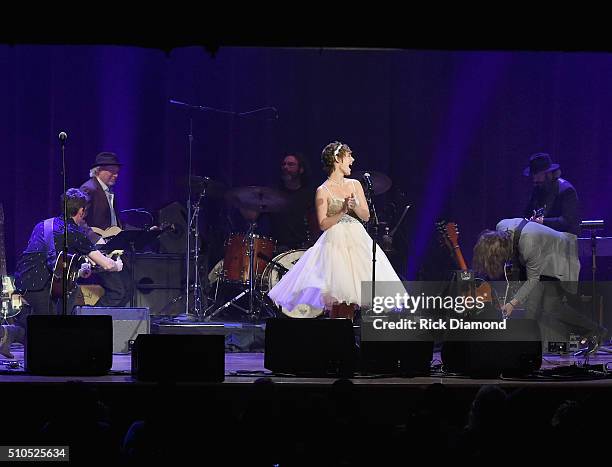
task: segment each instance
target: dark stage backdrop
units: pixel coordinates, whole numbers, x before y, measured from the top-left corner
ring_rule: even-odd
[[[384,171],[395,184],[389,193],[376,199],[380,212],[391,220],[407,202],[413,206],[396,238],[401,274],[411,279],[431,269],[440,251],[435,245],[433,222],[440,218],[457,221],[461,230],[460,242],[469,262],[476,236],[483,228],[493,228],[498,219],[520,215],[531,186],[521,173],[531,152],[550,152],[579,193],[583,218],[601,218],[612,222],[609,191],[612,184],[610,153],[612,146],[612,55],[604,53],[293,49],[289,48],[220,48],[213,57],[201,47],[178,48],[167,54],[162,50],[116,46],[0,46],[0,109],[1,197],[6,213],[6,244],[10,271],[36,222],[59,212],[61,158],[57,136],[61,130],[69,134],[66,152],[68,187],[81,185],[97,152],[114,150],[125,164],[117,189],[121,209],[142,208],[153,211],[186,196],[189,114],[182,108],[169,105],[169,99],[238,112],[269,106],[278,108],[278,120],[271,111],[239,118],[212,112],[193,112],[193,174],[210,176],[231,186],[276,184],[281,155],[288,150],[302,151],[312,163],[315,183],[323,180],[319,159],[322,147],[336,138],[351,145],[356,159],[354,170]],[[218,233],[234,229],[216,201],[206,201],[202,229],[219,224]]]

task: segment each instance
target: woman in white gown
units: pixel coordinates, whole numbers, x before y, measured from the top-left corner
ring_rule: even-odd
[[[336,141],[329,144],[323,149],[322,158],[323,166],[328,175],[327,180],[317,188],[315,200],[319,225],[323,233],[316,242],[267,294],[276,304],[291,310],[302,303],[317,308],[324,308],[330,310],[330,318],[341,317],[353,318],[355,307],[372,305],[362,298],[361,288],[364,281],[372,281],[372,240],[360,221],[369,221],[370,214],[362,186],[357,180],[344,178],[351,174],[351,166],[354,161],[351,150],[348,145]],[[377,244],[376,255],[376,281],[401,281],[384,253]]]

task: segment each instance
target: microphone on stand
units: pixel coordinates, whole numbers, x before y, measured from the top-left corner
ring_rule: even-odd
[[[367,190],[366,200],[370,211],[372,215],[369,220],[371,233],[367,232],[372,236],[373,241],[372,244],[372,270],[371,293],[372,300],[376,296],[375,291],[376,285],[376,270],[375,266],[376,262],[376,251],[378,232],[379,221],[377,216],[374,202],[372,198],[373,193],[374,193],[372,180],[369,172],[364,172],[362,177],[366,184]]]
[[[59,133],[58,137],[62,145],[64,145],[68,137],[67,133],[63,131]]]
[[[369,172],[365,172],[363,175],[363,178],[366,183],[367,187],[369,191],[372,191],[373,187],[373,185],[370,174]]]

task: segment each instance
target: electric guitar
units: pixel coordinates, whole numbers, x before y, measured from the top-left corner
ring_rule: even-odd
[[[493,300],[493,292],[490,284],[480,278],[473,277],[473,273],[469,269],[461,251],[458,241],[459,233],[456,223],[441,221],[436,223],[436,226],[441,239],[449,251],[461,273],[465,273],[469,277],[473,278],[473,285],[467,293],[472,296],[476,297],[480,297],[483,302],[491,303]]]
[[[67,294],[72,293],[76,287],[78,279],[82,277],[88,277],[93,272],[103,270],[99,266],[95,265],[88,257],[75,254],[68,254],[66,262],[67,274]],[[55,262],[50,289],[50,297],[52,301],[62,297],[63,289],[62,285],[64,269],[63,251],[60,251]],[[115,250],[106,256],[112,259],[123,254],[124,250]]]
[[[16,293],[14,278],[7,275],[7,269],[4,236],[4,213],[2,203],[0,203],[0,278],[1,282],[0,307],[0,319],[4,321],[15,316],[19,313],[26,302],[20,294]]]
[[[534,221],[536,219],[544,216],[546,208],[546,205],[537,209],[533,210],[533,214],[531,218],[527,220]]]

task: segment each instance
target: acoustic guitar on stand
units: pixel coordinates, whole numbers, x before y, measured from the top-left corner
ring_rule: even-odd
[[[16,316],[22,309],[23,305],[27,303],[17,291],[15,285],[14,277],[7,275],[7,268],[4,235],[4,212],[2,203],[0,203],[0,292],[0,319],[3,321]]]
[[[439,221],[436,225],[440,238],[448,249],[455,262],[460,274],[463,274],[470,279],[468,289],[464,295],[467,295],[480,298],[482,302],[489,303],[493,303],[493,294],[491,286],[488,282],[474,276],[473,272],[469,269],[462,253],[458,242],[459,232],[456,223],[443,221]]]

